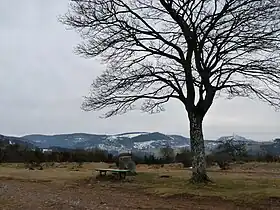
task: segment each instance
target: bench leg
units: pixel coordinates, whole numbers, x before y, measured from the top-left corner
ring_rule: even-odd
[[[100,176],[106,176],[106,171],[100,171]]]
[[[125,179],[126,177],[126,173],[124,172],[125,173],[120,172],[119,175],[119,179],[122,180],[120,179]]]

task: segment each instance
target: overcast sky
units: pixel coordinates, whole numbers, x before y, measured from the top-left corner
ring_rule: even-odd
[[[151,115],[137,111],[124,115],[111,118],[105,120],[98,117],[102,113],[92,112],[84,112],[80,108],[84,96],[88,93],[91,82],[104,68],[98,61],[81,58],[73,53],[73,49],[80,41],[79,36],[73,31],[65,31],[65,26],[57,21],[58,15],[63,14],[67,11],[68,0],[28,0],[22,1],[11,0],[7,1],[0,1],[0,79],[0,133],[7,135],[22,135],[34,133],[48,134],[81,132],[96,133],[106,133],[110,134],[133,131],[157,131],[165,133],[181,134],[188,136],[188,124],[187,115],[179,102],[171,102],[166,107],[166,111],[160,114]],[[204,131],[206,139],[215,139],[223,135],[232,135],[233,133],[257,140],[270,140],[276,137],[280,137],[280,114],[266,104],[256,101],[252,101],[245,99],[237,99],[228,101],[220,99],[215,101],[204,122]]]

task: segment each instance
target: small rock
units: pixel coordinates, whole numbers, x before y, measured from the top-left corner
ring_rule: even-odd
[[[170,178],[172,176],[168,175],[161,175],[160,178]]]

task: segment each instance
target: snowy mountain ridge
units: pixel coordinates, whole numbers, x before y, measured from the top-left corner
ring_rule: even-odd
[[[44,135],[38,134],[28,135],[21,137],[11,137],[0,135],[0,143],[3,142],[7,144],[12,144],[16,143],[31,148],[53,149],[52,148],[61,150],[82,149],[90,150],[91,149],[98,148],[105,150],[114,154],[131,151],[139,153],[158,153],[161,147],[169,146],[178,151],[182,148],[186,148],[190,149],[190,139],[181,135],[172,135],[155,132],[130,132],[126,133],[123,133],[111,135],[103,134],[74,133],[70,134]],[[259,142],[236,135],[230,135],[228,136],[223,136],[215,140],[205,140],[205,149],[208,154],[214,151],[216,147],[220,144],[230,140],[239,143],[245,143],[248,151],[253,154],[260,152],[264,148],[276,154],[280,153],[280,142]]]
[[[157,132],[130,132],[126,133],[123,133],[111,135],[101,134],[74,133],[72,134],[44,135],[29,135],[21,137],[26,141],[33,144],[38,147],[43,148],[56,147],[60,147],[72,149],[78,148],[79,149],[87,149],[98,148],[103,149],[109,151],[116,151],[118,152],[128,150],[151,151],[156,150],[162,147],[171,146],[169,147],[175,148],[190,147],[190,139],[181,135],[169,135]],[[238,141],[251,142],[253,141],[240,136],[235,135],[233,136],[228,136],[222,137],[215,141],[213,140],[206,140],[205,145],[206,149],[211,150],[217,146],[221,142],[231,139]]]
[[[99,134],[78,133],[68,134],[46,135],[37,134],[29,135],[15,138],[19,141],[20,140],[34,146],[47,149],[47,148],[56,147],[71,149],[87,149],[98,148],[109,151],[113,151],[117,152],[130,150],[141,151],[152,151],[157,150],[163,147],[169,146],[173,148],[180,148],[184,147],[189,148],[190,146],[190,139],[181,135],[170,135],[157,132],[126,132],[128,133],[113,134],[115,135]],[[251,143],[256,141],[254,141],[241,136],[235,135],[230,136],[225,136],[221,137],[216,140],[205,140],[205,144],[206,150],[211,150],[215,148],[219,144],[223,142],[228,140],[232,140],[238,142],[242,142]],[[10,137],[11,143],[14,137]]]

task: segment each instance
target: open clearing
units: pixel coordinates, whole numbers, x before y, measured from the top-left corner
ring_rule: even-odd
[[[137,166],[138,175],[135,177],[127,177],[126,181],[117,181],[99,180],[95,178],[96,174],[93,169],[97,167],[109,167],[105,164],[92,163],[84,164],[80,169],[71,163],[61,163],[43,170],[30,170],[24,169],[22,164],[4,164],[0,165],[0,209],[14,210],[19,209],[31,210],[38,209],[58,209],[62,210],[75,209],[79,210],[86,209],[228,209],[280,209],[280,163],[250,163],[239,165],[234,165],[231,170],[225,171],[221,171],[214,167],[209,169],[209,175],[213,179],[214,183],[206,185],[195,186],[188,183],[187,180],[190,176],[191,172],[190,170],[166,166],[162,168],[152,166],[140,165]],[[169,178],[160,178],[160,175],[169,175]]]

